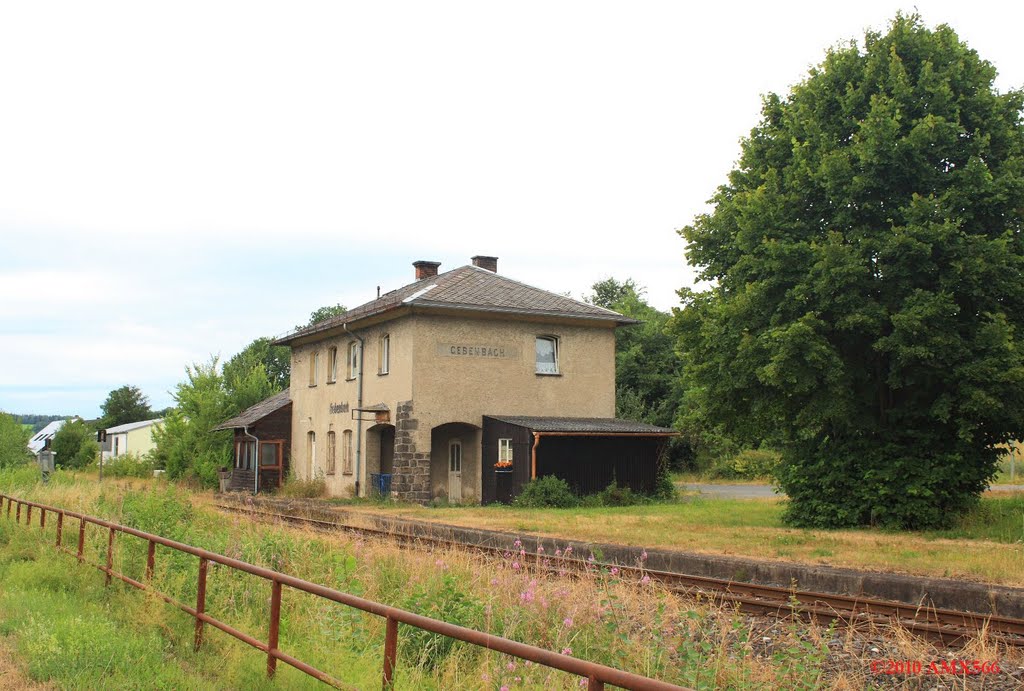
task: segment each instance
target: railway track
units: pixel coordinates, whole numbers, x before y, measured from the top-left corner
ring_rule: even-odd
[[[557,557],[525,551],[514,552],[511,548],[467,543],[434,536],[355,526],[339,522],[258,509],[236,504],[215,503],[215,507],[223,511],[247,515],[266,521],[276,521],[306,526],[325,531],[339,531],[394,542],[413,548],[455,548],[474,551],[505,560],[514,553],[517,559],[530,562],[537,568],[563,573],[570,572],[580,573],[615,569],[620,578],[650,579],[681,595],[705,597],[721,604],[734,606],[746,613],[780,616],[796,615],[803,618],[852,626],[890,626],[897,624],[910,632],[943,645],[954,646],[970,639],[984,630],[989,640],[1008,646],[1024,647],[1024,620],[1000,616],[912,605],[892,601],[814,592],[649,569],[642,566],[613,564],[564,556]]]

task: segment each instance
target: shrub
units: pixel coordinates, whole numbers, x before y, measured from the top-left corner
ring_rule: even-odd
[[[111,477],[135,477],[144,478],[153,476],[154,463],[147,457],[143,457],[131,452],[104,461],[103,466],[105,474]]]
[[[615,507],[628,506],[644,503],[650,500],[646,497],[633,491],[631,488],[619,486],[615,480],[603,490],[597,494],[586,497],[584,501],[586,505],[595,506]]]
[[[79,419],[73,419],[65,422],[52,439],[51,448],[55,455],[55,464],[59,467],[77,469],[84,467],[95,458],[89,453],[94,447],[95,443],[92,439],[94,432],[85,422]]]
[[[707,470],[708,477],[720,479],[772,479],[776,468],[780,460],[780,455],[774,451],[763,449],[746,449],[726,458],[721,459]]]
[[[664,460],[659,463],[653,497],[662,500],[673,500],[676,496],[676,488],[670,470],[671,465],[669,461]]]
[[[513,505],[520,507],[535,508],[551,507],[556,508],[566,508],[578,506],[580,502],[579,498],[574,494],[565,480],[550,475],[534,479],[525,485],[522,491],[513,501]]]
[[[313,479],[303,479],[298,477],[292,470],[284,483],[276,492],[277,495],[293,498],[314,498],[325,497],[327,493],[326,481],[323,475],[318,473]]]

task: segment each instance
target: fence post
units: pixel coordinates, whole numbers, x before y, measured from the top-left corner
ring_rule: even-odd
[[[110,586],[112,576],[111,575],[113,563],[113,548],[115,532],[114,528],[112,526],[109,530],[106,569],[106,574],[105,585]]]
[[[12,498],[8,497],[7,510],[7,518],[9,519],[11,514],[11,510],[13,501],[15,501]]]
[[[58,519],[56,533],[56,547],[60,548],[62,544],[62,540],[63,524],[64,514],[62,511],[58,513]]]
[[[597,679],[595,675],[591,674],[588,680],[588,691],[604,691],[604,682]]]
[[[22,504],[20,501],[17,503],[16,516],[16,523],[20,524],[20,521],[22,509]]]
[[[201,646],[203,638],[203,630],[204,622],[198,615],[205,614],[206,589],[207,579],[207,567],[208,563],[206,558],[201,557],[199,564],[196,610],[197,614],[195,628],[194,651],[198,651]]]
[[[31,526],[32,518],[32,508],[33,508],[31,504],[27,504],[27,517],[26,524],[27,526]]]
[[[383,671],[382,675],[383,689],[386,691],[392,688],[394,671],[396,666],[397,646],[398,621],[388,616],[386,622],[385,641]]]
[[[152,580],[154,572],[155,560],[155,551],[156,543],[151,540],[148,543],[147,560],[145,574],[145,579],[147,582]]]
[[[46,520],[46,509],[41,507],[40,512],[40,528],[45,530]]]
[[[267,676],[271,678],[275,675],[277,659],[273,654],[278,651],[279,637],[279,629],[282,586],[280,582],[275,579],[272,583],[270,618],[268,641]]]
[[[85,536],[86,522],[84,516],[80,520],[79,535],[78,540],[77,557],[80,563],[84,560],[84,552]]]

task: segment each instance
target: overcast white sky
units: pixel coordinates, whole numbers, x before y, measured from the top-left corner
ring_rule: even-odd
[[[675,290],[693,282],[677,229],[691,222],[737,159],[739,139],[757,123],[761,94],[787,91],[832,45],[880,28],[913,2],[619,2],[438,2],[89,2],[0,4],[0,411],[96,416],[107,392],[125,383],[141,386],[156,408],[172,404],[169,392],[191,362],[230,356],[255,337],[287,331],[324,303],[353,306],[410,281],[414,259],[442,261],[442,271],[467,263],[473,254],[498,255],[500,273],[555,291],[584,295],[592,283],[607,276],[637,279],[659,309],[676,305]],[[927,24],[948,23],[1000,71],[1000,90],[1023,86],[1022,3],[916,1]]]

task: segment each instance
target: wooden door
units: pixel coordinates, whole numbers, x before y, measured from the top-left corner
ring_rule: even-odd
[[[462,444],[461,440],[452,440],[449,445],[449,471],[448,494],[449,502],[454,503],[460,503],[462,498]]]

